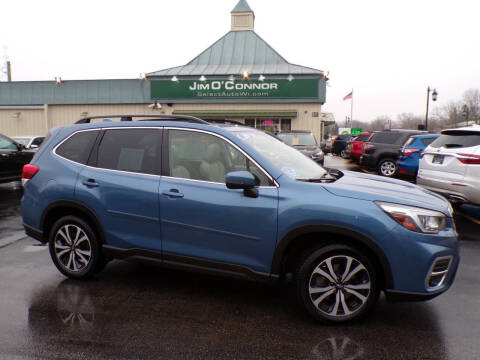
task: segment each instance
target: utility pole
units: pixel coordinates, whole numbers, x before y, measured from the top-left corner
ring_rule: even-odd
[[[11,75],[11,64],[9,60],[7,60],[6,63],[7,80],[9,82],[13,81],[12,80]]]

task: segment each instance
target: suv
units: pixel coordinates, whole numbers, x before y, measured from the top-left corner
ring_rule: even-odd
[[[264,281],[293,280],[295,290],[302,305],[316,319],[324,322],[341,323],[359,318],[371,310],[381,290],[391,299],[430,299],[446,291],[453,282],[459,261],[458,244],[450,203],[442,197],[412,184],[395,180],[381,180],[376,176],[346,171],[327,170],[283,142],[261,131],[248,127],[210,124],[197,118],[160,115],[145,121],[91,123],[92,118],[83,119],[75,125],[53,129],[23,174],[25,184],[22,213],[26,233],[49,246],[51,258],[60,272],[73,279],[88,278],[97,273],[113,258],[136,258],[153,260],[164,266]],[[123,116],[124,121],[136,116]]]
[[[320,165],[324,166],[324,154],[319,145],[315,136],[311,132],[307,131],[292,131],[290,132],[284,132],[277,135],[277,137],[287,144],[298,150],[308,157],[309,157]]]
[[[331,152],[336,155],[338,155],[345,158],[346,156],[346,150],[347,144],[352,138],[358,136],[354,134],[341,134],[337,136],[333,140],[332,144],[332,148]]]
[[[411,130],[389,130],[374,133],[368,142],[364,146],[363,154],[360,158],[360,165],[371,170],[377,170],[380,175],[388,177],[393,177],[397,174],[398,170],[396,162],[399,152],[407,141],[412,135],[422,134],[422,132]]]
[[[32,152],[24,151],[24,146],[5,136],[0,133],[0,183],[3,183],[15,181],[19,181],[22,176],[22,169],[24,165],[30,162],[34,154]]]
[[[363,132],[359,134],[357,138],[353,141],[352,146],[350,153],[350,159],[355,162],[359,162],[364,150],[365,141],[366,142],[370,139],[373,134],[373,132]]]
[[[405,144],[403,148],[399,151],[399,155],[397,161],[397,167],[399,170],[399,174],[409,178],[415,179],[418,173],[419,163],[420,157],[423,151],[429,145],[441,135],[438,134],[427,134],[423,135],[415,135],[410,137]]]
[[[421,157],[417,179],[417,183],[431,190],[442,194],[455,202],[468,202],[480,205],[480,126],[476,125],[475,126],[446,130],[442,131],[440,137],[430,144],[425,150]]]

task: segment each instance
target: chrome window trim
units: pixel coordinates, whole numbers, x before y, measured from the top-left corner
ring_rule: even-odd
[[[160,176],[163,178],[178,180],[190,181],[195,182],[205,183],[209,184],[226,186],[226,184],[224,183],[218,182],[214,182],[202,180],[192,179],[182,178],[170,176]],[[275,188],[275,186],[258,186],[255,188],[264,189],[268,189]]]
[[[76,134],[81,132],[96,131],[100,131],[114,129],[116,130],[121,129],[132,129],[130,128],[139,129],[153,129],[160,130],[164,127],[135,127],[117,127],[99,128],[78,130],[74,132],[57,144],[52,151],[54,155],[58,157],[71,163],[86,167],[90,169],[103,170],[103,171],[112,172],[123,173],[135,175],[143,175],[147,176],[160,178],[162,175],[153,174],[149,174],[141,172],[135,172],[120,170],[103,168],[101,167],[95,167],[80,163],[64,157],[56,153],[58,147],[59,147],[65,142],[69,139]]]
[[[280,186],[276,180],[261,166],[249,155],[234,143],[230,140],[226,138],[222,135],[212,132],[204,130],[188,128],[164,127],[165,130],[173,130],[190,131],[203,133],[215,136],[227,142],[244,155],[248,159],[254,163],[267,177],[271,181],[275,184],[271,186],[261,186],[258,188],[270,188],[274,187],[279,188]],[[193,179],[177,178],[178,179],[190,180],[203,182],[217,184],[224,184],[226,183],[211,182],[200,180]],[[167,176],[171,178],[176,178],[174,177]]]

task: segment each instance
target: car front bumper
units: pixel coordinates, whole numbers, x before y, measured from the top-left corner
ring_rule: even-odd
[[[391,300],[427,300],[437,296],[448,290],[455,278],[460,259],[459,254],[459,244],[453,220],[448,218],[449,228],[437,234],[431,234],[419,233],[408,230],[399,225],[388,235],[392,240],[388,242],[393,247],[387,253],[389,258],[393,279],[393,285],[384,291]]]

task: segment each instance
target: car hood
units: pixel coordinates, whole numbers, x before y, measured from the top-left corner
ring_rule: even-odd
[[[445,198],[421,187],[404,181],[373,175],[349,171],[343,171],[343,176],[333,183],[323,184],[325,189],[334,195],[372,201],[381,201],[413,206],[439,211],[449,215],[449,203]]]

